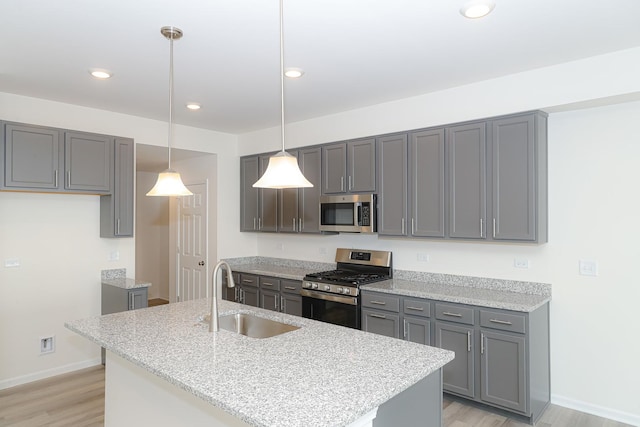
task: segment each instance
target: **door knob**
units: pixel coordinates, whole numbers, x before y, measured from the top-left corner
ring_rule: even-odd
[[[200,266],[204,266],[205,264],[205,262],[203,261],[201,261],[197,264]]]

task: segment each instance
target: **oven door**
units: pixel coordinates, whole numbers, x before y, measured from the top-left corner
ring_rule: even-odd
[[[303,317],[347,327],[355,329],[360,329],[361,321],[360,305],[357,297],[353,297],[337,295],[303,289],[301,290],[302,300],[302,313]]]

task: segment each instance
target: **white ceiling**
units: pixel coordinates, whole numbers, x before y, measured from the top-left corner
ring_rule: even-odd
[[[159,33],[162,26],[173,25],[183,29],[185,36],[175,43],[175,122],[235,134],[279,125],[278,1],[272,0],[111,0],[103,2],[75,0],[4,0],[0,13],[4,28],[0,43],[0,91],[54,100],[167,121],[169,42]],[[640,45],[640,0],[497,0],[494,12],[482,20],[466,20],[458,12],[465,0],[284,0],[285,66],[305,69],[303,79],[285,81],[287,123],[425,93]],[[88,75],[89,68],[107,68],[115,74],[109,81],[97,81]],[[187,101],[198,101],[204,107],[194,114],[183,107]]]

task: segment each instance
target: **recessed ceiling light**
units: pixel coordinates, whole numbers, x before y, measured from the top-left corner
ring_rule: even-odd
[[[491,0],[473,0],[468,2],[460,9],[460,13],[467,18],[474,19],[483,17],[487,15],[494,9],[495,5],[495,1]]]
[[[202,106],[198,103],[187,103],[186,106],[188,109],[193,110],[199,110],[201,107]]]
[[[90,74],[95,78],[100,79],[107,79],[111,77],[112,77],[112,73],[108,72],[110,71],[99,69],[101,70],[95,69],[91,70],[89,70]]]
[[[304,73],[303,69],[297,68],[289,68],[285,69],[284,75],[289,78],[300,78]]]

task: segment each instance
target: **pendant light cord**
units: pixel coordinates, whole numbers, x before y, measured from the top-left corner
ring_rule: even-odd
[[[173,131],[172,121],[173,111],[173,49],[174,35],[173,30],[170,34],[170,53],[169,76],[169,107],[168,146],[168,169],[171,170],[171,143]]]
[[[283,0],[280,0],[279,4],[280,34],[280,67],[281,99],[281,128],[282,150],[283,154],[285,151],[285,123],[284,100],[284,48],[283,21]]]

